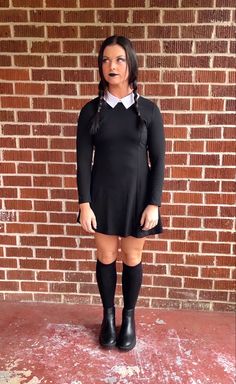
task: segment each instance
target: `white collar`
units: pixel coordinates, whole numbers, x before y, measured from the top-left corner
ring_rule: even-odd
[[[104,96],[104,100],[113,108],[120,102],[122,102],[122,103],[125,107],[127,109],[132,105],[134,104],[134,96],[133,92],[124,97],[120,99],[112,94],[108,91],[106,91]],[[139,95],[138,96],[139,98]]]

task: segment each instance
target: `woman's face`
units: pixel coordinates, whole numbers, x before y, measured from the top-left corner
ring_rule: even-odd
[[[110,45],[105,48],[103,53],[102,66],[103,74],[105,79],[110,86],[127,86],[128,82],[129,72],[126,57],[126,52],[120,45],[116,44],[114,45]]]

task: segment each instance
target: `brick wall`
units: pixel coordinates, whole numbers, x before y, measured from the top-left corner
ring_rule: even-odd
[[[235,0],[63,0],[0,0],[0,107],[1,130],[0,255],[0,299],[78,303],[99,303],[99,298],[94,274],[96,257],[93,239],[76,224],[77,204],[75,153],[76,122],[79,110],[87,101],[96,96],[97,84],[96,54],[101,41],[110,34],[124,34],[131,38],[138,54],[140,68],[139,92],[158,103],[163,114],[167,141],[166,174],[162,212],[165,231],[158,239],[151,238],[147,240],[143,257],[145,274],[139,305],[156,307],[187,308],[210,310],[232,310],[234,298],[233,287],[235,274],[234,267],[233,221],[234,185],[235,170],[234,166],[235,82],[235,4]],[[121,288],[119,284],[116,300],[121,304]]]

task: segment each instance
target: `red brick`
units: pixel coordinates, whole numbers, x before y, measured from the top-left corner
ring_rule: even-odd
[[[60,70],[50,69],[32,69],[32,80],[35,81],[61,81],[61,72]]]
[[[176,111],[183,110],[190,110],[190,100],[186,99],[179,99],[181,98],[175,99],[170,99],[164,98],[166,99],[162,99],[160,103],[161,109],[162,110],[178,110]]]
[[[55,247],[73,248],[75,248],[77,246],[76,241],[76,239],[71,237],[72,238],[63,236],[65,237],[61,238],[61,237],[59,238],[55,237],[50,239],[50,246]]]
[[[236,213],[236,208],[235,206],[231,206],[227,207],[221,206],[220,208],[220,212],[221,216],[226,217],[234,217]],[[230,194],[229,196],[231,196]],[[233,197],[235,197],[234,195]],[[226,202],[226,199],[225,200]]]
[[[6,23],[21,22],[27,22],[27,11],[18,9],[16,10],[12,9],[8,9],[6,10],[1,10],[0,15],[0,22]]]
[[[185,278],[184,285],[185,288],[191,288],[208,289],[212,289],[213,284],[212,280],[208,279],[204,279],[190,278]]]
[[[47,139],[43,138],[32,138],[28,137],[30,138],[20,138],[20,148],[38,148],[36,149],[44,148],[48,148],[48,143]],[[37,113],[36,111],[35,113]]]
[[[234,152],[235,147],[233,142],[230,140],[228,141],[208,141],[207,144],[207,151],[210,152],[220,152],[218,153],[225,152]]]
[[[150,68],[155,68],[168,67],[166,68],[172,67],[176,67],[177,65],[177,57],[173,56],[147,56],[147,67]],[[166,81],[169,81],[170,76],[168,77],[167,75],[168,80]],[[169,85],[168,86],[169,88]]]
[[[43,7],[43,0],[13,0],[13,6],[16,7],[25,7],[29,8],[33,7],[31,8],[39,7],[39,8]]]
[[[8,96],[10,97],[1,97],[1,102],[2,108],[15,108],[19,109],[24,108],[30,108],[30,99],[27,97],[12,97]]]
[[[27,259],[25,260],[21,259],[20,261],[19,259],[20,267],[20,268],[31,269],[41,269],[45,270],[47,267],[47,261],[45,260],[41,260]]]
[[[229,254],[230,252],[230,244],[214,243],[216,244],[208,243],[203,243],[202,246],[202,251],[205,253],[222,254]]]
[[[47,59],[47,66],[50,67],[78,67],[77,58],[76,56],[48,56]],[[68,84],[65,85],[68,87]],[[49,83],[48,85],[50,85]]]
[[[45,98],[41,97],[42,98],[33,98],[33,108],[36,109],[62,109],[62,100],[58,98],[48,98],[50,97]]]
[[[17,260],[13,259],[9,259],[1,258],[0,261],[0,267],[3,268],[17,268]]]
[[[6,227],[7,233],[34,233],[34,226],[29,224],[15,223],[7,223]]]
[[[5,186],[31,186],[31,177],[29,176],[19,176],[16,175],[12,176],[3,176],[4,187]]]
[[[5,67],[11,66],[11,57],[8,55],[1,55],[0,58],[0,66],[2,67],[7,66]]]
[[[223,179],[234,179],[235,177],[235,170],[230,168],[226,169],[218,168],[209,168],[205,170],[205,176],[206,178]]]
[[[67,272],[69,273],[65,273],[65,280],[69,282],[92,282],[92,273],[88,273],[72,272]]]
[[[18,120],[18,122],[46,122],[46,112],[35,111],[33,112],[31,111],[17,112]]]
[[[203,7],[204,8],[208,7],[206,8],[214,7],[214,0],[195,0],[194,3],[194,7],[199,8]],[[191,0],[182,0],[181,6],[184,8],[185,7],[193,7],[193,1]]]
[[[177,165],[186,164],[187,162],[187,154],[166,154],[165,159],[166,165]]]
[[[115,2],[114,6],[118,8],[136,8],[145,7],[145,0],[130,0],[128,4],[126,0],[115,0]],[[84,1],[86,0],[82,0]]]
[[[206,256],[202,254],[198,255],[186,255],[186,264],[197,265],[204,265],[202,266],[209,265],[214,265],[214,257],[212,256]]]
[[[202,71],[198,70],[197,72],[196,70],[196,82],[205,83],[224,83],[226,79],[226,75],[225,71]]]
[[[196,96],[208,96],[208,86],[206,85],[187,85],[189,84],[183,85],[179,84],[178,87],[178,95],[181,96]]]
[[[205,128],[191,127],[191,139],[196,138],[202,138],[200,139],[207,138],[213,138],[211,139],[221,138],[221,128],[219,127],[209,127]]]
[[[187,125],[197,125],[199,124],[204,125],[205,123],[205,114],[201,113],[203,114],[192,113],[194,114],[185,113],[187,114],[176,114],[176,123],[180,125],[182,124]]]
[[[206,56],[191,56],[187,55],[189,56],[181,56],[180,59],[180,67],[184,67],[187,68],[191,67],[195,68],[196,67],[198,68],[202,67],[209,68],[210,66],[210,57]],[[197,87],[193,85],[192,87]],[[202,97],[202,94],[201,95]]]
[[[229,39],[230,38],[234,38],[236,31],[236,27],[233,25],[216,25],[216,37],[219,38],[225,38]],[[225,8],[225,3],[224,6]]]
[[[32,41],[31,48],[31,52],[34,53],[41,53],[56,52],[60,52],[60,43],[57,41]]]
[[[193,23],[194,21],[194,14],[193,10],[166,10],[164,11],[163,22],[166,23],[174,23],[178,24],[187,23]]]
[[[61,23],[61,12],[58,10],[49,10],[35,9],[31,11],[30,12],[30,22],[49,23]]]
[[[187,179],[201,178],[201,172],[202,172],[201,168],[195,167],[190,167],[184,166],[186,167],[172,167],[172,177],[175,178],[189,178]]]
[[[198,25],[182,26],[181,24],[181,37],[184,38],[193,38],[198,39],[202,38],[202,39],[206,38],[210,39],[212,35],[214,27],[209,25],[205,25],[201,26],[202,25]]]
[[[19,289],[19,284],[18,282],[4,281],[0,281],[0,291],[18,291]]]
[[[235,192],[235,182],[229,182],[231,181],[224,182],[223,180],[221,190],[223,192]]]
[[[111,6],[111,0],[80,0],[80,8],[110,8]],[[115,7],[117,6],[116,4]]]
[[[34,186],[37,187],[62,187],[62,179],[61,177],[43,176],[36,176],[33,178]]]
[[[60,8],[62,5],[61,0],[46,0],[46,7],[49,8]],[[77,1],[75,0],[67,0],[67,1],[63,3],[63,8],[77,8]]]
[[[235,97],[235,86],[231,85],[230,85],[224,84],[226,85],[212,85],[212,96],[215,97]],[[222,75],[221,76],[222,78]]]
[[[30,291],[43,292],[47,292],[48,290],[48,285],[47,283],[29,282],[21,282],[21,290],[24,291]]]
[[[184,276],[198,276],[198,267],[182,266],[171,266],[171,275]]]
[[[217,207],[215,206],[201,206],[197,205],[195,206],[193,205],[188,207],[188,215],[193,216],[210,216],[212,217],[217,216]]]
[[[214,243],[217,239],[217,233],[214,231],[207,231],[195,230],[191,230],[189,231],[188,232],[188,240],[201,241],[214,241]],[[189,221],[193,220],[193,218],[189,218]],[[199,224],[198,228],[202,227]]]
[[[224,311],[235,312],[235,305],[233,302],[232,304],[226,303],[219,303],[215,302],[217,303],[213,303],[213,310],[216,311]]]
[[[39,246],[46,247],[47,245],[47,237],[45,236],[31,236],[27,235],[29,236],[20,236],[20,241],[23,246]]]
[[[19,67],[43,67],[44,65],[44,58],[39,56],[27,55],[22,56],[18,55],[20,56],[15,56],[14,59],[15,65]]]
[[[20,193],[20,197],[23,198],[36,198],[47,199],[48,197],[48,189],[38,189],[32,188],[22,189],[21,187]]]
[[[172,96],[176,93],[175,92],[174,86],[169,86],[158,84],[146,84],[145,87],[145,94],[148,96],[154,95],[163,96]]]
[[[48,38],[70,38],[77,38],[78,36],[78,27],[74,26],[48,26],[47,28],[47,32]]]
[[[235,201],[235,197],[234,195],[224,194],[219,194],[216,193],[212,194],[207,194],[205,198],[206,204],[212,204],[225,205],[223,204],[230,205],[234,205]],[[228,208],[231,209],[233,208]]]
[[[192,299],[197,299],[197,290],[183,289],[171,289],[170,287],[168,296],[169,298],[184,299],[189,299],[194,300]]]
[[[196,154],[198,155],[192,154],[190,157],[190,165],[219,165],[220,163],[220,159],[219,155],[206,155]]]
[[[167,26],[156,25],[152,25],[154,26],[147,26],[148,30],[148,38],[155,38],[153,39],[162,38],[178,38],[179,36],[179,31],[177,26],[171,26],[165,25]],[[146,52],[149,53],[154,51],[150,50]],[[144,44],[146,43],[148,44],[147,40]],[[137,42],[136,44],[135,42],[135,48],[136,46]],[[159,43],[158,41],[155,43]]]
[[[232,56],[231,57],[225,56],[224,57],[220,56],[215,56],[213,62],[214,69],[215,68],[235,68],[236,64],[236,58]]]
[[[54,272],[56,271],[50,272],[43,272],[41,271],[36,273],[36,279],[42,281],[63,281],[64,279],[63,273],[61,272]]]
[[[213,110],[217,111],[224,110],[224,100],[222,99],[205,99],[201,98],[203,99],[193,99],[192,106],[193,110],[203,110],[201,111],[208,110]]]
[[[103,23],[127,23],[127,22],[129,19],[129,14],[128,10],[98,10],[97,12],[97,16],[98,22]]]
[[[221,301],[227,301],[227,292],[215,291],[200,291],[199,295],[199,299],[201,300],[205,300],[214,301],[214,300]]]
[[[202,268],[201,271],[201,275],[202,277],[215,278],[229,278],[230,276],[230,269],[228,268]]]
[[[227,290],[235,290],[236,288],[236,281],[230,280],[215,280],[214,283],[214,289]]]
[[[27,25],[14,25],[14,36],[17,37],[44,37],[44,26],[31,25]]]
[[[22,222],[34,222],[32,223],[39,222],[46,222],[47,220],[46,214],[45,213],[37,212],[19,212],[19,221]]]
[[[154,286],[163,287],[163,286],[176,287],[181,287],[182,285],[181,278],[176,277],[162,276],[154,276],[154,278],[153,282]],[[164,295],[162,296],[165,296],[165,292],[166,291],[162,290]]]
[[[7,279],[12,280],[34,280],[35,276],[33,271],[17,270],[10,270],[12,271],[7,271]]]
[[[206,23],[219,22],[230,21],[230,11],[228,10],[221,10],[217,9],[219,10],[199,10],[198,13],[198,22],[201,23]]]
[[[83,54],[88,53],[92,53],[94,48],[94,45],[92,41],[83,40],[78,41],[68,40],[63,42],[63,52],[66,53],[81,53]]]
[[[227,100],[226,103],[226,110],[229,111],[235,111],[236,109],[236,100]]]
[[[199,244],[196,242],[183,242],[180,241],[176,242],[171,242],[171,250],[174,252],[183,252],[187,253],[190,252],[195,253],[193,252],[198,252],[199,248]]]
[[[164,39],[163,44],[163,52],[168,54],[175,53],[190,53],[192,52],[192,48],[193,42],[191,41],[180,41],[178,40],[166,41]]]
[[[5,80],[18,80],[22,81],[25,80],[29,80],[29,70],[23,69],[8,69],[3,68],[5,69],[1,69],[0,79]]]
[[[5,83],[1,82],[0,85],[0,94],[13,94],[13,84],[7,83]]]
[[[114,33],[118,35],[122,35],[126,36],[130,39],[139,39],[137,38],[143,39],[145,36],[145,27],[141,25],[139,26],[119,26],[115,25],[114,28]]]
[[[215,53],[227,53],[228,44],[227,41],[222,41],[218,40],[217,42],[215,41],[196,41],[196,53],[210,53],[208,54]]]
[[[96,26],[92,26],[88,25],[90,26],[81,26],[80,29],[80,34],[81,38],[86,38],[84,39],[91,38],[105,38],[110,35],[111,35],[111,27],[109,26],[98,27]]]
[[[179,71],[174,70],[170,71],[164,71],[163,76],[163,81],[166,82],[192,82],[192,71]]]
[[[225,229],[232,230],[233,228],[233,220],[227,219],[219,219],[212,218],[210,219],[204,219],[204,227],[207,228],[214,228],[218,230],[219,228],[221,229]],[[215,215],[212,216],[216,216],[216,213]]]
[[[44,84],[32,83],[15,83],[15,93],[17,94],[21,94],[26,95],[24,94],[33,95],[43,95],[45,92],[45,86]]]
[[[133,23],[145,23],[149,24],[153,23],[156,24],[160,22],[160,10],[155,10],[151,9],[149,10],[137,10],[139,11],[134,10],[133,13]]]
[[[203,198],[202,194],[198,193],[193,193],[189,192],[187,193],[175,192],[174,195],[174,203],[188,203],[186,204],[193,203],[197,203],[195,204],[201,203],[203,202]]]
[[[172,219],[172,225],[173,227],[184,228],[193,228],[191,227],[199,228],[200,224],[200,219],[196,218],[189,218],[185,217],[183,218],[176,217]]]

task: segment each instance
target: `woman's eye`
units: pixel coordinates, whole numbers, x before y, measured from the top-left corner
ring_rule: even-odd
[[[103,63],[107,63],[108,61],[108,59],[107,58],[103,58],[102,61]]]
[[[116,61],[121,62],[125,62],[125,58],[118,58],[118,60]]]

